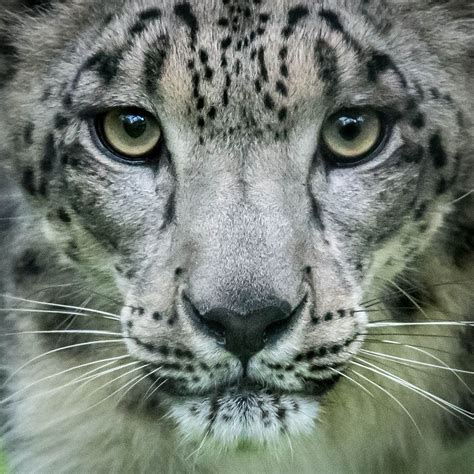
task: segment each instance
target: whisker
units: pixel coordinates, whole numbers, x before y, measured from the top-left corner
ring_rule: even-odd
[[[394,281],[385,279],[382,279],[387,282],[393,286],[400,291],[401,294],[407,297],[410,302],[419,310],[424,317],[428,320],[430,319],[427,314],[413,296],[401,287]]]
[[[461,373],[464,374],[474,375],[474,372],[460,369],[455,369],[450,367],[445,364],[445,366],[441,366],[437,365],[400,357],[364,349],[360,349],[360,351],[373,357],[380,358],[397,362],[398,361],[437,369],[441,370],[445,370],[452,371],[453,375]]]
[[[372,328],[400,327],[421,326],[455,326],[470,327],[474,327],[474,321],[446,321],[443,320],[439,321],[407,322],[409,323],[401,322],[388,322],[380,323],[376,322],[367,324],[367,327]]]
[[[93,372],[101,369],[119,361],[130,357],[127,355],[123,355],[125,356],[120,356],[111,358],[103,359],[83,364],[69,368],[60,372],[55,373],[37,380],[30,384],[18,390],[4,399],[0,401],[0,404],[3,404],[15,398],[20,394],[44,382],[68,373],[84,368],[103,363],[104,362],[109,362],[100,367],[81,375],[79,378],[81,378]]]
[[[146,401],[152,396],[154,392],[152,392],[148,397],[149,392],[154,389],[155,384],[159,382],[161,380],[154,380],[150,387],[148,389],[145,393],[143,397],[145,402]],[[146,375],[151,376],[155,374],[160,370],[161,370],[162,366],[158,367],[148,374]]]
[[[126,391],[121,395],[116,404],[118,406],[129,392],[141,382],[149,377],[149,374],[146,374],[142,376],[137,376],[139,377],[138,381],[137,381],[129,387],[128,387]]]
[[[89,399],[90,397],[104,388],[110,385],[124,377],[125,377],[131,373],[133,373],[145,367],[147,367],[151,364],[147,364],[146,366],[141,366],[137,368],[132,369],[132,370],[113,379],[109,381],[103,385],[95,389],[87,395]],[[135,365],[141,362],[137,361],[136,362],[135,364],[131,363],[130,365]]]
[[[364,363],[360,364],[354,361],[350,362],[365,369],[383,376],[397,383],[398,384],[411,390],[423,397],[429,400],[433,403],[454,416],[458,413],[470,419],[474,419],[474,413],[469,412],[469,411],[455,405],[442,398],[435,395],[389,372],[361,358],[357,357],[355,359]]]
[[[370,333],[359,333],[359,335],[364,336],[383,336],[406,337],[417,337],[415,338],[422,337],[439,338],[454,339],[458,339],[458,337],[454,335],[444,334],[431,334],[409,333],[385,333],[374,332]]]
[[[449,205],[455,204],[463,200],[469,196],[474,193],[474,189],[472,189],[460,197],[449,203]]]
[[[16,370],[7,378],[3,385],[4,388],[8,382],[21,371],[31,364],[48,356],[59,352],[80,347],[93,346],[103,344],[112,344],[123,343],[124,337],[119,339],[106,340],[96,341],[92,341],[65,346],[48,351],[37,356],[31,359]]]
[[[375,399],[375,397],[368,389],[358,382],[343,372],[338,370],[331,367],[329,367],[330,370],[347,379],[358,386],[365,392]]]
[[[410,348],[414,350],[420,350],[424,349],[427,351],[429,350],[449,355],[458,355],[455,352],[429,346],[421,345],[414,346],[409,344],[396,341],[386,340],[380,339],[382,340],[368,338],[364,338],[363,341],[369,344],[389,344],[393,346],[400,347],[405,347]],[[431,353],[426,352],[427,355],[434,357]]]
[[[24,302],[46,306],[56,307],[68,309],[79,310],[84,310],[91,313],[95,313],[99,314],[120,320],[120,316],[112,313],[95,309],[79,307],[75,306],[56,303],[46,302],[36,300],[17,297],[7,294],[0,294],[0,297]],[[64,286],[69,286],[68,284]]]
[[[364,307],[369,308],[397,298],[400,296],[400,292],[395,292],[384,295],[383,299],[378,297],[376,298],[372,298],[361,303],[359,305]],[[473,282],[473,278],[468,278],[466,279],[462,279],[444,282],[442,282],[435,284],[431,284],[429,288],[438,288],[443,286],[456,285]],[[405,289],[405,291],[411,294],[423,289],[423,287],[414,285],[409,288]]]
[[[100,390],[129,375],[136,372],[144,369],[150,366],[152,364],[144,364],[139,367],[137,367],[117,377],[91,392],[88,396],[89,397],[96,393]],[[141,377],[140,375],[125,384],[103,399],[89,407],[84,411],[80,413],[86,412],[100,405],[108,400],[127,387],[136,380]]]
[[[0,334],[0,337],[5,337],[23,335],[33,335],[35,334],[40,335],[53,334],[51,335],[66,334],[94,335],[101,336],[122,336],[122,334],[120,333],[96,330],[46,330],[44,331],[27,331],[8,333]]]
[[[383,387],[375,382],[371,380],[367,377],[361,374],[352,368],[352,372],[368,382],[375,386],[389,397],[398,404],[409,418],[414,425],[421,438],[424,439],[424,438],[420,429],[414,418],[408,410],[396,397]],[[361,365],[352,361],[350,362],[356,365]]]

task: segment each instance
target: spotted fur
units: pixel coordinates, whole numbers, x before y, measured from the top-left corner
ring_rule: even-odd
[[[2,169],[0,211],[2,365],[6,372],[2,403],[8,461],[13,473],[119,472],[208,473],[473,472],[473,234],[474,224],[472,114],[473,10],[469,0],[431,1],[178,0],[50,1],[0,0],[0,156]],[[366,105],[383,111],[393,129],[376,157],[355,167],[334,167],[320,153],[320,131],[324,118],[340,109]],[[96,116],[117,105],[141,107],[158,117],[165,139],[159,159],[151,166],[132,166],[115,159],[93,132]],[[291,308],[291,321],[244,363],[224,347],[215,325],[203,330],[201,316],[219,308],[232,319],[244,314],[240,344],[249,344],[266,307]]]

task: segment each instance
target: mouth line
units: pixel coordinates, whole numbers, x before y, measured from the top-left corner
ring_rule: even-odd
[[[189,388],[183,387],[182,381],[177,378],[169,377],[160,377],[155,374],[149,369],[144,369],[153,382],[160,384],[160,390],[176,398],[207,397],[226,396],[233,395],[237,397],[242,396],[259,394],[277,397],[285,395],[296,395],[314,397],[321,397],[333,388],[342,376],[341,372],[327,378],[321,379],[307,377],[301,379],[305,384],[303,389],[286,390],[276,386],[259,382],[245,377],[233,383],[224,383],[198,390],[189,390]]]

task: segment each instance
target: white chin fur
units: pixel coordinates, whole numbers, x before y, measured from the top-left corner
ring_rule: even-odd
[[[175,398],[170,405],[170,416],[178,426],[180,432],[186,440],[197,442],[203,441],[229,448],[236,447],[242,443],[259,444],[275,444],[281,439],[309,434],[313,431],[319,408],[318,402],[314,399],[297,395],[282,395],[278,397],[265,393],[259,392],[240,394],[224,394],[214,397],[192,397],[181,399]]]

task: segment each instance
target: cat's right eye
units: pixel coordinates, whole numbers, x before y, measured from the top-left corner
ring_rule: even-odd
[[[96,130],[99,138],[104,146],[121,159],[136,164],[145,163],[155,156],[162,139],[162,134],[161,129],[156,119],[150,114],[143,110],[135,108],[115,108],[98,117],[96,121]]]

